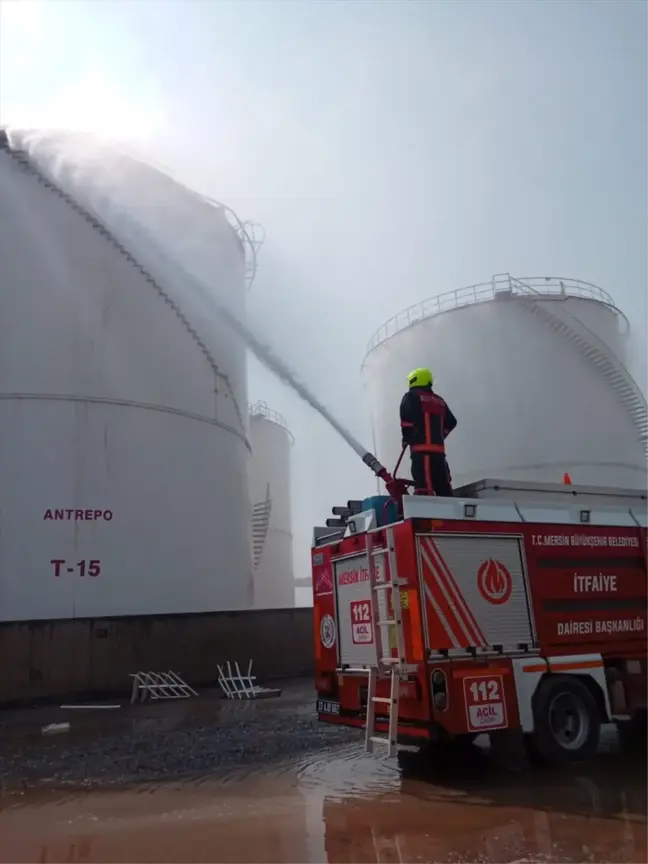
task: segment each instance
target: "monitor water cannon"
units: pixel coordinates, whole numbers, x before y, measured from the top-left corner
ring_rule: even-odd
[[[394,475],[390,474],[387,470],[377,459],[374,455],[369,452],[365,453],[362,457],[362,461],[385,483],[386,490],[401,510],[403,496],[408,494],[408,487],[414,484],[412,481],[395,477],[405,452],[404,447],[394,470]]]
[[[321,412],[332,424],[372,472],[385,483],[386,490],[389,496],[394,500],[399,511],[402,511],[402,500],[404,495],[408,494],[408,487],[414,485],[412,481],[395,477],[407,448],[403,447],[392,476],[372,453],[366,450],[359,440],[355,439],[350,433],[339,424],[326,412]],[[357,502],[347,502],[350,505]]]

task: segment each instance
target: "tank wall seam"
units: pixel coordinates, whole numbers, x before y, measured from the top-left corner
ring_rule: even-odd
[[[105,397],[56,394],[19,393],[0,393],[0,401],[41,401],[87,403],[152,411],[171,414],[187,419],[208,424],[220,428],[236,437],[243,442],[247,449],[251,454],[251,447],[249,441],[240,431],[226,423],[215,418],[210,417],[167,406]]]
[[[31,173],[38,182],[63,200],[83,219],[117,250],[156,292],[171,309],[202,353],[214,376],[214,395],[218,393],[218,379],[222,380],[231,396],[242,431],[246,428],[244,419],[229,378],[225,373],[221,372],[209,349],[183,312],[157,281],[137,259],[98,218],[61,188],[42,171],[26,151],[8,150],[12,159]],[[217,410],[215,403],[215,415]]]

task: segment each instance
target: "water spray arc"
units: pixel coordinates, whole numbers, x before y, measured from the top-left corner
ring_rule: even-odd
[[[247,346],[261,363],[292,389],[308,404],[319,413],[373,472],[386,483],[388,492],[399,497],[406,491],[402,481],[395,481],[376,458],[331,412],[292,371],[288,365],[250,327],[245,325],[209,290],[209,286],[201,282],[189,273],[161,247],[151,233],[130,216],[121,213],[121,219],[142,259],[138,263],[155,273],[163,274],[166,279],[177,277],[179,283],[188,285],[212,307],[229,327]],[[242,243],[246,261],[246,284],[249,290],[257,268],[257,255],[265,236],[262,227],[249,222],[243,222],[232,209],[216,201],[201,196],[213,206],[223,209]],[[37,153],[31,152],[29,156],[47,181],[62,194],[69,195],[59,184],[52,166],[44,164],[44,160],[39,158]],[[89,217],[99,224],[107,237],[113,237],[113,230],[89,204],[76,202],[76,207],[86,211]],[[11,133],[4,133],[0,145],[12,150],[19,149],[12,139]],[[133,257],[133,252],[129,249],[129,255]]]

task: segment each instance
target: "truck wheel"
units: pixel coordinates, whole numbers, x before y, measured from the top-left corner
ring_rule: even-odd
[[[456,735],[452,740],[453,745],[459,749],[463,749],[471,746],[477,737],[477,733],[464,733],[466,734]]]
[[[645,710],[641,710],[636,712],[630,720],[626,721],[617,721],[616,725],[620,744],[623,749],[634,750],[638,750],[645,749],[647,742],[647,714]]]
[[[446,733],[442,733],[439,740],[440,745],[450,750],[462,750],[471,746],[477,737],[477,733],[468,733],[453,735]]]
[[[559,675],[549,675],[539,686],[533,698],[534,731],[527,739],[532,759],[552,765],[585,760],[592,757],[597,751],[601,724],[598,706],[594,696],[583,682],[573,676]]]

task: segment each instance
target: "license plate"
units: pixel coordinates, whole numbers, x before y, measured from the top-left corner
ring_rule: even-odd
[[[340,714],[340,703],[338,702],[327,700],[317,700],[317,712],[321,714],[327,714],[339,716]]]

